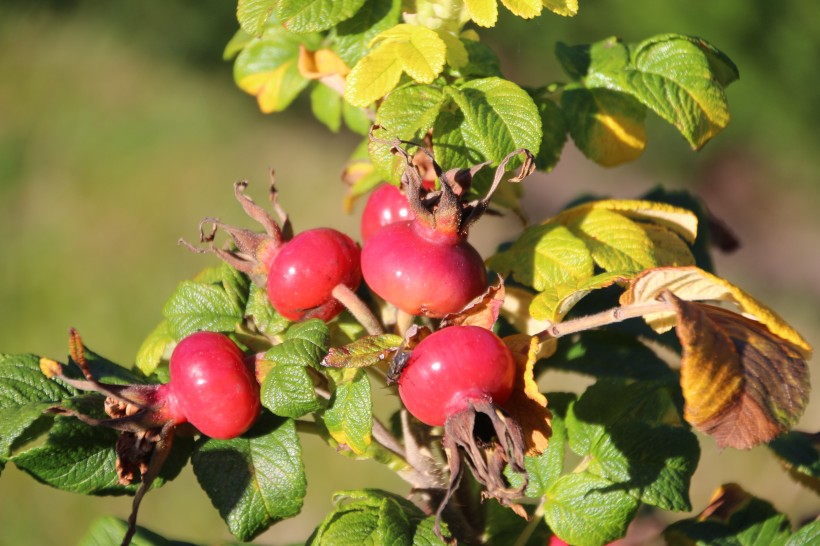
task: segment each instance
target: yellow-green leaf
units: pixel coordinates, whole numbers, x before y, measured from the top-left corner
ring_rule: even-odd
[[[399,24],[377,35],[371,43],[372,50],[356,64],[347,78],[344,98],[354,106],[365,107],[389,93],[398,83],[402,73],[406,73],[417,82],[430,83],[440,74],[444,66],[447,48],[445,43],[436,32],[425,27],[407,24]]]
[[[154,372],[160,363],[166,351],[166,348],[175,341],[168,331],[168,326],[167,321],[162,321],[148,336],[143,342],[138,350],[136,358],[136,367],[146,375],[149,375]]]
[[[543,6],[555,13],[562,16],[575,16],[578,11],[578,0],[542,0]]]
[[[504,275],[511,273],[518,282],[542,290],[554,285],[564,284],[591,277],[594,271],[594,265],[591,254],[584,242],[565,227],[559,224],[551,223],[528,228],[517,241],[507,250],[489,259],[489,267]]]
[[[540,15],[543,5],[542,0],[501,0],[502,4],[514,14],[525,19],[530,19]]]
[[[459,37],[451,32],[444,30],[440,30],[436,32],[446,45],[446,63],[452,68],[457,69],[466,65],[469,61],[469,55],[465,46]]]
[[[809,379],[806,361],[793,345],[774,334],[762,324],[721,308],[674,298],[678,322],[676,331],[683,347],[681,370],[681,385],[685,401],[684,416],[695,428],[713,437],[719,446],[746,449],[771,440],[794,425],[808,403]]]
[[[542,453],[547,447],[552,430],[550,424],[552,415],[547,406],[547,399],[539,390],[534,378],[533,369],[539,353],[539,343],[537,338],[522,334],[505,337],[503,341],[513,354],[516,364],[516,371],[515,382],[511,396],[504,405],[505,411],[520,425],[527,449],[527,455],[536,456]]]
[[[473,22],[482,27],[489,28],[495,26],[498,16],[497,0],[465,0],[465,5],[469,12],[471,18]]]
[[[238,0],[237,7],[237,18],[242,29],[251,36],[260,36],[265,24],[273,12],[275,0]]]
[[[582,87],[566,88],[561,97],[561,106],[564,111],[571,135],[576,145],[588,158],[605,167],[610,167],[635,160],[642,154],[646,143],[646,131],[644,123],[646,112],[646,108],[634,98],[627,94],[607,89],[587,89]]]
[[[752,317],[761,323],[774,334],[791,344],[807,359],[811,354],[813,348],[800,334],[775,312],[744,291],[721,278],[695,267],[662,267],[645,271],[634,279],[629,288],[621,297],[621,304],[646,303],[656,300],[664,291],[670,291],[683,300],[698,301],[728,302],[737,306],[744,314]],[[661,332],[670,329],[674,324],[674,317],[669,313],[650,315],[645,317],[650,326]]]
[[[575,214],[563,216],[570,231],[585,242],[591,253],[594,260],[599,266],[608,271],[631,271],[636,273],[655,265],[652,241],[644,231],[633,221],[618,213],[601,209],[595,209]]]
[[[606,272],[592,277],[561,284],[550,285],[534,298],[529,308],[530,315],[535,319],[541,321],[547,321],[552,323],[560,321],[572,308],[575,304],[592,291],[609,286],[616,282],[621,282],[626,280],[629,276],[615,272]]]

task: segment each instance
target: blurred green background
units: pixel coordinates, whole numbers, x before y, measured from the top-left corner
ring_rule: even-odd
[[[348,134],[333,135],[313,120],[304,97],[286,113],[263,117],[252,99],[233,86],[230,63],[221,61],[221,50],[237,27],[231,0],[167,0],[159,3],[106,0],[1,1],[0,9],[0,352],[32,352],[62,359],[67,351],[67,328],[76,326],[91,349],[129,366],[143,338],[160,319],[162,305],[178,283],[214,261],[177,247],[178,237],[196,238],[198,220],[207,215],[248,226],[232,196],[231,182],[247,177],[251,195],[263,201],[268,169],[275,167],[282,199],[298,230],[327,224],[357,236],[357,218],[343,213],[340,173],[358,138]],[[650,116],[648,149],[637,162],[611,171],[595,166],[568,145],[556,170],[526,181],[527,209],[533,219],[545,217],[581,192],[632,198],[658,184],[695,191],[744,243],[739,252],[718,258],[719,273],[776,308],[815,345],[820,347],[820,153],[820,73],[819,6],[808,2],[785,5],[758,0],[710,2],[582,0],[579,16],[567,20],[547,13],[528,23],[503,14],[498,28],[481,33],[499,52],[508,78],[534,86],[563,78],[551,52],[557,40],[578,44],[616,34],[631,42],[665,31],[700,35],[726,52],[740,67],[741,79],[728,90],[733,119],[728,129],[696,155],[671,127]],[[92,521],[103,514],[128,515],[130,498],[84,498],[41,486],[9,465],[0,477],[0,544],[75,544]],[[693,488],[693,505],[699,511],[719,484],[735,480],[797,520],[820,512],[818,497],[791,483],[763,447],[749,453],[719,452],[707,438]],[[330,491],[367,486],[406,491],[400,480],[374,463],[352,463],[307,438],[309,493],[303,514],[274,528],[256,541],[260,544],[285,544],[304,539],[330,507]],[[211,543],[231,537],[188,470],[181,479],[146,496],[139,522],[172,538]],[[471,237],[485,254],[519,228],[511,219],[482,221]],[[820,430],[820,406],[815,395],[800,425],[806,430]],[[546,377],[549,389],[566,379]]]

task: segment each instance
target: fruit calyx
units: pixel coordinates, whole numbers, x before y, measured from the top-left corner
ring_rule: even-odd
[[[494,193],[504,178],[507,164],[515,157],[524,154],[524,160],[517,175],[506,179],[510,182],[520,182],[535,170],[534,156],[527,149],[521,148],[506,155],[497,166],[492,184],[484,197],[467,202],[466,197],[476,174],[492,161],[488,161],[466,168],[453,168],[445,172],[436,161],[432,151],[416,143],[399,139],[388,141],[376,138],[372,132],[382,127],[375,125],[371,129],[369,137],[372,141],[387,145],[392,153],[402,156],[405,162],[404,172],[401,177],[401,185],[407,197],[410,209],[418,222],[440,233],[452,233],[466,238],[469,227],[477,221],[487,210]],[[418,157],[423,154],[429,160],[439,181],[441,190],[428,190],[418,165]],[[416,154],[411,154],[401,146],[403,145],[418,147]]]
[[[274,171],[270,172],[269,196],[274,209],[279,217],[281,224],[281,228],[271,215],[244,193],[249,183],[245,180],[234,183],[234,195],[247,215],[259,223],[265,231],[261,233],[225,224],[216,218],[206,218],[201,221],[199,227],[201,243],[206,244],[205,248],[198,247],[181,238],[178,242],[195,253],[212,253],[236,269],[248,275],[259,285],[264,285],[270,265],[281,247],[294,236],[288,216],[278,203],[278,193],[276,189]],[[217,247],[215,243],[216,234],[220,229],[230,236],[234,248],[227,247]],[[211,229],[205,230],[209,224]]]

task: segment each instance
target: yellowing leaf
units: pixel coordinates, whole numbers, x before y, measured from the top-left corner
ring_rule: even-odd
[[[683,347],[680,380],[685,401],[684,416],[695,428],[713,437],[719,446],[746,449],[771,440],[794,425],[808,403],[808,367],[802,356],[792,345],[772,333],[760,323],[721,308],[703,304],[687,302],[673,297],[677,312],[678,323],[676,331]]]
[[[350,72],[349,68],[341,58],[332,51],[328,49],[322,49],[315,51],[311,51],[302,45],[299,50],[298,67],[302,76],[308,79],[318,79],[327,76],[336,75],[345,76]]]
[[[499,316],[500,310],[505,299],[505,290],[503,279],[499,276],[497,282],[467,305],[464,309],[456,313],[449,314],[442,318],[439,328],[456,325],[471,326],[478,326],[490,330],[492,329]]]
[[[568,209],[546,223],[586,211],[593,210],[606,210],[618,212],[634,220],[656,224],[671,230],[676,233],[689,243],[693,243],[696,237],[698,221],[696,216],[692,211],[664,203],[642,200],[613,200],[593,201]]]
[[[696,301],[718,301],[733,303],[745,314],[750,316],[764,325],[775,335],[790,343],[807,359],[811,354],[812,349],[809,343],[792,327],[777,314],[744,291],[721,278],[695,267],[662,267],[643,272],[633,280],[630,287],[621,297],[621,304],[648,303],[655,300],[664,292],[668,290],[683,300]],[[674,324],[674,317],[669,313],[645,316],[649,325],[661,332],[670,329]]]
[[[501,0],[502,4],[514,14],[525,19],[530,19],[540,15],[543,5],[541,0]]]
[[[550,425],[552,414],[547,408],[547,399],[538,389],[534,379],[533,368],[539,352],[539,344],[537,338],[522,334],[505,337],[503,341],[512,353],[516,362],[516,379],[511,396],[504,405],[504,409],[520,425],[527,450],[526,454],[530,456],[536,456],[543,452],[547,447],[552,430]]]
[[[463,67],[469,62],[469,55],[466,48],[458,36],[445,30],[439,30],[437,33],[438,35],[446,45],[446,61],[448,65],[456,69]]]
[[[607,89],[589,89],[577,87],[565,89],[561,97],[561,106],[564,111],[571,135],[576,145],[586,156],[602,166],[609,167],[635,160],[642,154],[646,143],[646,131],[644,123],[646,108],[631,96]]]
[[[599,266],[608,271],[638,272],[656,265],[653,253],[653,245],[651,240],[635,222],[618,213],[601,209],[595,209],[571,215],[562,215],[566,221],[566,225],[571,232],[584,241],[591,253],[594,260]]]
[[[436,32],[425,27],[407,24],[399,24],[376,36],[371,43],[372,50],[356,64],[348,76],[345,91],[345,99],[354,106],[365,107],[387,94],[397,85],[402,73],[406,73],[417,82],[430,83],[440,74],[444,66],[447,49],[445,43]]]
[[[578,0],[542,0],[543,6],[555,13],[562,16],[575,16],[578,11]]]
[[[496,0],[465,0],[465,4],[473,22],[482,27],[489,28],[494,26],[497,22],[498,12],[497,4]]]

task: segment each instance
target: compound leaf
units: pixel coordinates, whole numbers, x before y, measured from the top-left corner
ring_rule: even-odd
[[[199,441],[192,457],[193,468],[199,483],[226,522],[231,533],[241,540],[250,540],[278,521],[298,514],[301,509],[306,491],[306,481],[301,455],[301,448],[294,423],[291,419],[271,418],[258,420],[251,430],[241,437],[228,440],[203,439]]]
[[[345,99],[354,106],[365,107],[389,93],[398,83],[403,72],[419,83],[430,83],[439,75],[443,68],[446,54],[446,46],[436,32],[425,27],[407,24],[398,24],[380,33],[371,42],[373,49],[355,65],[347,78],[344,94]]]
[[[331,28],[355,15],[365,2],[365,0],[281,0],[275,4],[276,15],[288,30],[297,33],[320,32]]]

